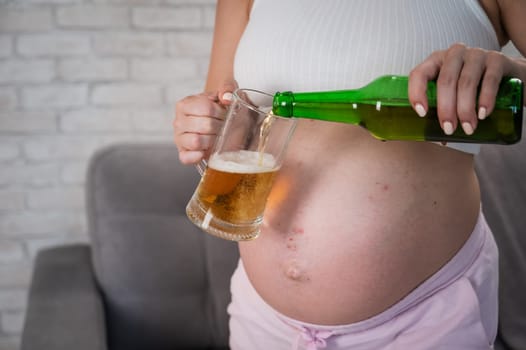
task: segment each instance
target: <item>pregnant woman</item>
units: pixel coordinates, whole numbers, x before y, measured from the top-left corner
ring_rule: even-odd
[[[267,205],[260,235],[255,241],[239,243],[241,261],[231,280],[230,341],[231,349],[491,349],[497,330],[498,253],[492,234],[481,212],[480,191],[473,165],[479,146],[395,141],[379,142],[358,126],[300,119]],[[330,0],[218,0],[210,66],[205,91],[178,101],[173,128],[181,162],[192,165],[206,157],[222,124],[230,93],[238,86],[273,92],[286,90],[309,91],[359,88],[382,74],[410,75],[409,93],[416,117],[427,114],[426,81],[437,79],[439,119],[445,134],[459,128],[469,135],[477,128],[477,121],[491,114],[499,82],[504,75],[526,80],[526,60],[506,57],[498,50],[511,39],[522,54],[526,54],[526,1],[522,0]]]

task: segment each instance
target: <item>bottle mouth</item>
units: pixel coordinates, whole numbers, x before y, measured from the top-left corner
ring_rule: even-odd
[[[294,99],[292,92],[287,91],[285,92],[278,92],[274,95],[272,111],[274,115],[285,117],[293,117],[293,110],[292,112]]]

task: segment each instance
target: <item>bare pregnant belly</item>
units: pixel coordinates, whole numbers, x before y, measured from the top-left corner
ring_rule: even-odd
[[[480,198],[471,156],[430,144],[398,142],[380,142],[371,138],[359,129],[317,122],[311,123],[303,122],[299,126],[288,153],[288,158],[277,179],[267,206],[261,236],[254,241],[240,243],[241,257],[250,280],[263,299],[278,311],[288,316],[305,322],[328,325],[353,323],[378,314],[397,302],[447,262],[458,250],[469,236],[477,219]]]

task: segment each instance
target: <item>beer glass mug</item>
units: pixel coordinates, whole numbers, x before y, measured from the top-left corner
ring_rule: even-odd
[[[295,118],[282,118],[271,114],[273,96],[259,91],[248,89],[237,89],[233,94],[233,100],[227,111],[226,117],[222,130],[215,143],[208,161],[198,167],[202,176],[201,180],[186,208],[187,215],[191,221],[206,232],[224,239],[236,241],[255,239],[259,234],[259,227],[261,223],[266,202],[276,174],[280,167],[289,141],[295,128],[296,122]]]

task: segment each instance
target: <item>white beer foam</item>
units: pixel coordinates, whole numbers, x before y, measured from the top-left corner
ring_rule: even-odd
[[[227,172],[236,173],[256,173],[270,171],[274,170],[276,167],[276,161],[273,155],[268,153],[264,153],[261,155],[256,151],[252,151],[240,150],[242,151],[230,152],[226,152],[212,155],[208,163],[208,167]]]

